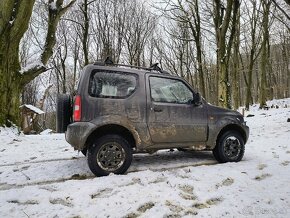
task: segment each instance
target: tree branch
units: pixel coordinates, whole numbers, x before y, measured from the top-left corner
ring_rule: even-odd
[[[50,58],[53,54],[53,49],[55,45],[56,41],[56,32],[59,21],[62,15],[74,4],[76,0],[72,0],[69,4],[64,7],[62,6],[63,2],[63,0],[57,0],[55,7],[52,7],[52,0],[49,0],[48,9],[48,26],[46,38],[44,47],[41,56],[41,64],[35,66],[23,72],[21,81],[21,85],[23,86],[29,82],[42,73],[48,70],[45,66]]]
[[[283,14],[290,22],[290,17],[288,13],[286,13],[286,11],[282,8],[280,6],[276,1],[277,0],[272,0],[275,5]],[[287,0],[284,1],[290,6],[290,0],[287,1]]]
[[[52,68],[46,68],[45,66],[41,65],[37,65],[33,67],[29,69],[28,68],[25,72],[24,71],[22,75],[21,84],[19,84],[23,87],[32,80],[36,77],[42,73],[46,72],[48,70]]]

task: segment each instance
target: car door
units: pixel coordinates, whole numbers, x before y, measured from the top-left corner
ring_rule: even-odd
[[[203,142],[207,140],[207,111],[205,103],[198,106],[193,104],[193,99],[194,93],[188,85],[182,80],[178,78],[163,77],[152,75],[147,75],[146,81],[147,81],[147,123],[151,139],[154,143],[187,142]]]

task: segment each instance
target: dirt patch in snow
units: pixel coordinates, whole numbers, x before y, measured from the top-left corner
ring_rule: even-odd
[[[136,210],[142,213],[144,213],[148,210],[154,207],[155,204],[152,202],[148,202],[140,206],[140,207]]]
[[[271,174],[267,173],[259,175],[254,178],[255,180],[260,181],[272,176]]]
[[[267,167],[267,164],[260,164],[257,166],[258,170],[262,170]]]
[[[68,207],[72,207],[74,206],[71,201],[70,197],[66,197],[65,199],[59,198],[54,199],[50,199],[49,202],[52,204],[57,204],[62,205]]]
[[[225,179],[220,183],[216,184],[216,187],[217,189],[223,186],[229,186],[233,184],[234,183],[234,179],[233,179],[229,177]]]
[[[290,161],[285,161],[281,163],[282,166],[286,166],[289,165]]]

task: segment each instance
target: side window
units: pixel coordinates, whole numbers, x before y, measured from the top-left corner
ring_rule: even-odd
[[[109,98],[125,98],[129,96],[134,92],[136,88],[137,80],[136,76],[135,76],[131,74],[119,73],[108,71],[103,71],[99,72],[93,72],[91,78],[90,76],[89,90],[89,94],[94,97]]]
[[[172,103],[185,104],[191,102],[193,99],[193,94],[192,92],[182,81],[173,79],[154,77],[150,77],[149,79],[150,83],[151,99],[156,102],[163,102]]]

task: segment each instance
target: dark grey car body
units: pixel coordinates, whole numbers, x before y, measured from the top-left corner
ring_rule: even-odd
[[[147,70],[111,66],[89,65],[83,69],[76,95],[81,95],[82,102],[81,121],[71,123],[68,127],[66,133],[66,140],[77,150],[81,151],[87,149],[96,137],[102,136],[106,134],[119,134],[125,137],[130,144],[132,145],[134,152],[153,152],[160,149],[173,148],[184,148],[196,150],[211,150],[215,147],[218,136],[229,130],[234,130],[240,133],[246,144],[249,134],[249,129],[246,125],[242,115],[236,111],[220,108],[207,103],[203,98],[199,104],[192,102],[181,104],[162,102],[153,102],[150,87],[149,79],[152,77],[165,78],[179,81],[187,87],[195,95],[196,93],[186,81],[179,77]],[[95,71],[106,71],[128,74],[136,76],[136,89],[128,96],[124,98],[100,98],[91,96],[88,91],[91,75]]]

